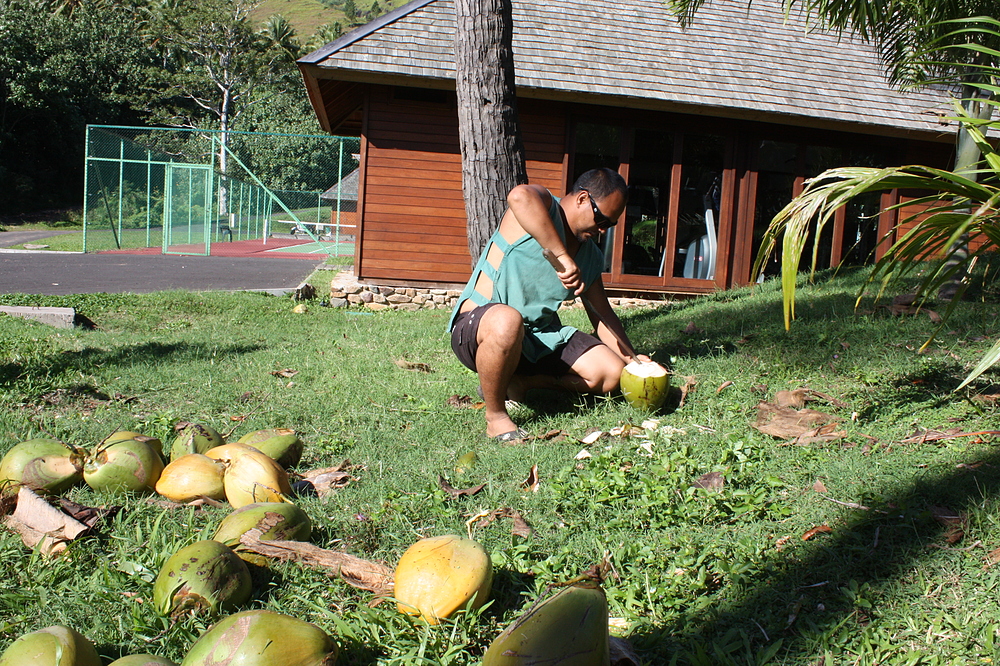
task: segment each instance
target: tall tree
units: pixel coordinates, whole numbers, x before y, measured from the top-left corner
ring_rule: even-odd
[[[256,31],[250,15],[254,5],[246,0],[171,0],[158,6],[150,23],[150,37],[162,54],[164,66],[150,70],[153,92],[150,107],[164,123],[180,127],[203,128],[208,124],[219,130],[218,168],[223,177],[227,174],[230,133],[243,113],[253,106],[265,103],[281,91],[282,73],[293,59],[290,50],[299,48],[294,43],[294,34],[284,20],[272,21],[273,33]],[[219,215],[227,215],[226,187],[220,188]]]
[[[514,186],[527,182],[524,149],[518,121],[512,42],[513,25],[511,0],[455,0],[456,21],[455,44],[456,83],[464,197],[467,217],[468,248],[474,264],[497,225],[506,207],[506,196]]]

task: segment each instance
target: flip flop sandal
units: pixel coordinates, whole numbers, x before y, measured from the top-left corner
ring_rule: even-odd
[[[494,441],[500,443],[507,443],[516,442],[525,438],[530,434],[525,430],[519,427],[518,429],[500,434],[491,438]]]

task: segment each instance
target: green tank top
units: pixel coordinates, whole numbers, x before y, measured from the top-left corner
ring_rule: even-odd
[[[574,294],[563,286],[552,266],[543,258],[541,245],[528,233],[509,244],[498,231],[494,233],[479,259],[454,309],[448,327],[450,331],[464,301],[470,299],[478,306],[493,302],[509,305],[520,312],[526,328],[521,353],[530,361],[534,362],[566,343],[577,329],[562,325],[557,313],[562,302],[574,298]],[[575,259],[586,289],[590,287],[603,271],[604,259],[602,251],[591,239],[581,244]],[[554,196],[549,215],[561,238],[565,243],[565,229],[558,201]],[[481,272],[493,281],[493,293],[491,298],[485,297],[474,288]],[[504,254],[497,269],[486,260],[492,245],[496,245]]]

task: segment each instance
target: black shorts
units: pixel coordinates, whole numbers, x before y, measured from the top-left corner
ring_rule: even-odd
[[[588,350],[595,346],[603,344],[597,337],[577,330],[565,344],[534,362],[529,361],[522,356],[515,373],[523,375],[535,375],[540,374],[558,376],[567,374],[575,362]],[[482,315],[489,309],[499,303],[490,303],[457,315],[452,330],[452,348],[459,360],[470,370],[476,371],[475,357],[478,349],[477,334]]]

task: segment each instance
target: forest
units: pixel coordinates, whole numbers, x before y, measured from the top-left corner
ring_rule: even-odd
[[[241,131],[316,134],[320,133],[294,60],[393,7],[391,2],[373,3],[369,10],[363,0],[331,0],[311,10],[303,0],[281,3],[290,15],[336,16],[343,19],[316,26],[301,18],[295,22],[247,0],[0,0],[0,117],[0,216],[43,210],[78,208],[82,199],[86,126],[90,124],[158,126]]]

